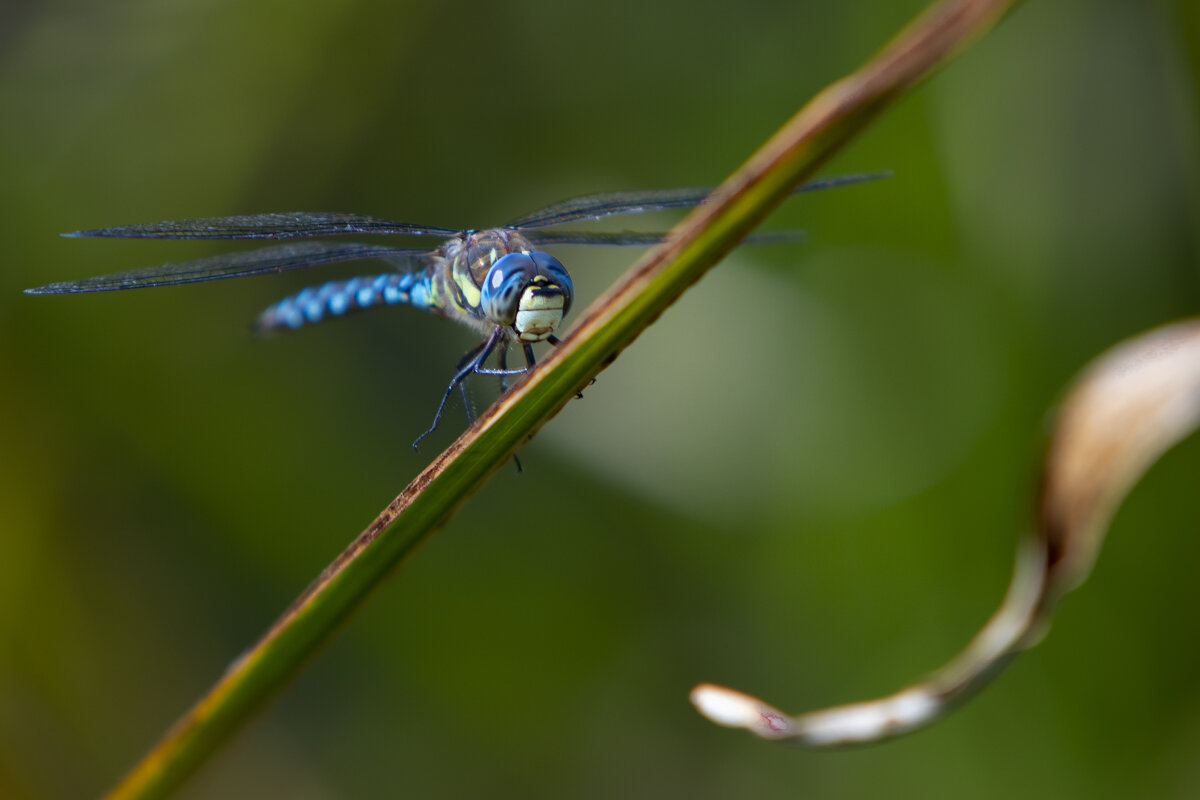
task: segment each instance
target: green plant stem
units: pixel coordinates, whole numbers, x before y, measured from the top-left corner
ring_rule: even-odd
[[[584,311],[570,336],[428,467],[320,575],[255,645],[233,662],[214,687],[189,710],[108,796],[123,800],[165,797],[253,715],[420,542],[444,525],[467,498],[578,391],[787,196],[789,192],[861,130],[889,102],[929,75],[969,42],[987,31],[1017,0],[960,0],[935,5],[910,25],[860,70],[823,90],[674,230],[668,241],[645,254],[610,290]]]

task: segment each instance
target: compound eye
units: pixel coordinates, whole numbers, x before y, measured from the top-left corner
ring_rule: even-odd
[[[509,253],[498,259],[488,272],[481,288],[481,308],[485,315],[494,322],[504,326],[512,325],[516,319],[519,304],[524,290],[537,274],[537,265],[529,253]]]
[[[542,275],[546,276],[550,283],[556,286],[564,297],[563,313],[564,317],[570,309],[573,298],[573,283],[567,270],[556,258],[545,252],[533,251],[530,255]]]

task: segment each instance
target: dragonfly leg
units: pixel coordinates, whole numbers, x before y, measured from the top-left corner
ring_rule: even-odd
[[[469,375],[480,370],[481,366],[496,347],[502,340],[504,333],[503,328],[497,327],[485,341],[467,353],[458,363],[457,371],[442,398],[430,427],[416,438],[412,445],[416,451],[420,442],[429,435],[435,431],[449,399],[456,388],[460,387]],[[468,401],[467,406],[468,420],[472,416]],[[463,388],[464,402],[467,399],[464,386]]]
[[[499,351],[498,356],[498,366],[500,374],[499,381],[502,394],[507,392],[509,384],[507,379],[508,377],[507,358],[508,354],[508,343],[507,340]]]
[[[468,427],[474,423],[475,416],[472,404],[467,389],[465,378],[458,383]],[[477,358],[479,354],[487,344],[487,339],[460,358],[456,365],[456,374]],[[435,418],[435,428],[437,421]]]
[[[473,372],[483,375],[500,375],[500,384],[502,391],[507,391],[508,387],[507,376],[520,375],[527,373],[530,368],[535,366],[536,362],[531,345],[523,342],[523,350],[526,361],[526,367],[513,369],[509,369],[507,365],[507,349],[508,343],[506,340],[502,349],[498,351],[498,365],[496,369],[490,369],[480,366]]]
[[[462,370],[468,363],[476,359],[478,355],[489,342],[491,337],[489,337],[466,353],[456,363],[455,370]]]
[[[499,351],[497,359],[501,393],[507,392],[508,388],[508,376],[512,374],[520,374],[524,370],[509,370],[507,365],[508,347],[508,341],[506,340]],[[518,474],[522,472],[523,468],[518,456],[514,452],[513,460]]]
[[[463,402],[464,410],[467,422],[467,428],[475,422],[475,416],[468,392],[466,386],[466,381],[464,380],[459,382],[459,389]]]
[[[536,364],[531,345],[527,343],[522,344],[527,366],[521,369],[509,369],[507,365],[508,349],[508,341],[498,353],[498,369],[494,371],[481,370],[481,374],[500,374],[500,384],[502,392],[507,391],[508,387],[507,377],[511,375],[517,375],[525,373]]]
[[[508,391],[508,377],[509,371],[507,366],[508,344],[506,340],[498,354],[498,367],[500,374],[499,378],[501,391],[502,394]],[[522,465],[518,457],[514,452],[513,459],[516,470],[519,475],[523,470]]]

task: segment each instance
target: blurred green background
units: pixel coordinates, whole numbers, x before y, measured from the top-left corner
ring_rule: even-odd
[[[1017,534],[1025,530],[1047,415],[1073,373],[1110,344],[1199,309],[1200,8],[1191,0],[1034,1],[887,115],[829,166],[828,173],[893,168],[893,180],[794,198],[767,225],[808,229],[804,245],[741,249],[707,277],[523,450],[524,475],[505,468],[397,575],[284,693],[180,794],[185,798],[498,797],[1120,798],[1200,795],[1199,442],[1194,436],[1155,467],[1121,510],[1092,581],[1066,601],[1050,637],[974,701],[935,728],[883,746],[836,752],[792,751],[709,725],[686,702],[695,682],[719,681],[795,711],[886,694],[956,653],[1001,599]],[[65,798],[95,795],[114,782],[462,426],[459,408],[419,456],[408,445],[427,424],[455,361],[475,340],[471,331],[407,309],[388,309],[266,340],[247,333],[253,316],[273,299],[362,265],[160,290],[71,297],[23,297],[25,287],[235,249],[237,244],[58,239],[60,231],[180,217],[295,210],[354,211],[440,225],[487,226],[573,194],[719,183],[815,91],[858,65],[924,5],[921,1],[761,2],[702,8],[691,3],[235,2],[228,0],[9,2],[0,35],[0,254],[0,797]],[[582,305],[597,297],[636,253],[564,247]],[[665,228],[676,214],[636,222]]]

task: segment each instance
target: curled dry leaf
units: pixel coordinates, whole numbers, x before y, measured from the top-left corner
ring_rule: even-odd
[[[1063,401],[1044,464],[1036,532],[1020,546],[1013,579],[1003,603],[986,625],[957,657],[927,678],[887,697],[790,716],[751,696],[707,683],[694,688],[691,698],[699,711],[717,724],[744,728],[764,738],[806,746],[831,746],[882,740],[917,729],[939,718],[959,700],[982,687],[1018,653],[1039,640],[1061,595],[1082,583],[1091,569],[1111,517],[1127,493],[1160,455],[1200,426],[1200,320],[1190,320],[1154,330],[1122,343],[1101,356],[1086,369]]]
[[[1118,345],[1096,361],[1085,373],[1063,405],[1055,434],[1045,462],[1038,532],[1048,547],[1052,595],[1059,596],[1075,587],[1087,577],[1111,517],[1128,491],[1161,454],[1200,425],[1200,321],[1193,320],[1160,328]]]

